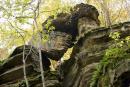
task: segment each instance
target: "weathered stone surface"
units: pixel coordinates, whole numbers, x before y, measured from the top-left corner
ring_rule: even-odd
[[[9,58],[5,63],[4,62],[2,66],[0,66],[0,73],[4,72],[5,71],[15,67],[23,64],[23,53],[24,55],[24,59],[26,60],[26,64],[32,63],[33,66],[36,71],[40,71],[37,69],[40,67],[39,62],[40,62],[39,59],[39,54],[37,49],[30,45],[25,45],[17,47],[9,57]],[[42,57],[43,61],[42,61],[44,64],[44,66],[43,66],[45,70],[48,69],[49,69],[50,63],[49,59],[47,58],[43,52],[42,53]]]
[[[24,74],[23,73],[23,65],[19,66],[18,66],[9,70],[5,72],[0,75],[0,84],[3,83],[10,82],[11,81],[15,81],[19,79],[23,78]],[[27,75],[32,74],[33,71],[34,73],[33,68],[31,64],[27,64],[29,65],[26,65],[26,73]]]
[[[73,10],[72,9],[70,14],[66,13],[62,13],[58,14],[56,18],[50,17],[52,20],[50,27],[53,25],[56,29],[52,32],[48,32],[50,36],[48,42],[42,46],[42,59],[44,71],[45,81],[46,87],[90,87],[90,82],[92,78],[93,73],[96,69],[97,65],[98,65],[100,60],[103,58],[105,51],[109,46],[113,44],[113,40],[109,37],[110,33],[116,31],[120,32],[120,38],[123,38],[130,35],[130,22],[126,22],[111,26],[111,27],[106,28],[104,27],[98,28],[100,23],[98,19],[98,15],[99,15],[95,7],[91,6],[92,5],[84,4],[83,3],[75,6]],[[21,47],[17,47],[11,55],[9,59],[0,66],[0,87],[26,87],[25,83],[23,80],[23,71],[22,67],[23,65],[22,61],[23,57],[23,52],[24,46],[19,46]],[[105,73],[103,77],[99,78],[97,82],[97,87],[105,87],[104,82],[105,84],[106,78],[109,78],[108,82],[109,86],[110,87],[129,87],[130,85],[130,59],[125,59],[127,60],[121,61],[116,62],[119,63],[119,67],[118,67],[114,69],[110,69]],[[30,45],[25,45],[25,50],[24,52],[27,57],[26,63],[27,75],[29,81],[30,87],[42,87],[41,78],[39,74],[39,54],[37,48],[33,47]],[[64,63],[60,65],[56,72],[50,71],[49,70],[50,62],[48,58],[55,59],[53,60],[58,60],[61,58],[68,48],[73,46],[74,44],[74,48],[70,59],[64,62]],[[47,33],[48,33],[46,28],[45,26],[48,20],[43,23],[43,30]]]
[[[129,87],[130,85],[130,59],[125,59],[125,60],[117,62],[119,65],[117,68],[113,69],[109,69],[107,73],[102,77],[98,80],[98,86],[101,87],[105,87],[103,86],[107,83],[109,87]],[[104,79],[105,78],[107,79]]]
[[[81,4],[77,4],[76,7],[75,5],[71,12],[73,21],[75,21],[76,27],[77,25],[78,35],[80,37],[82,37],[84,34],[85,33],[90,30],[96,28],[100,25],[100,22],[98,18],[99,14],[97,10],[94,6],[82,3]]]
[[[77,20],[84,17],[88,17],[86,18],[95,20],[98,25],[100,24],[100,21],[98,19],[99,14],[97,10],[94,6],[88,4],[80,3],[82,4],[78,4],[75,6],[73,7],[75,8],[71,9],[71,13],[73,17],[73,20],[76,20],[79,21]]]
[[[43,31],[49,34],[49,38],[47,42],[46,43],[42,45],[42,50],[46,53],[48,57],[55,60],[59,60],[67,50],[69,48],[73,46],[75,42],[76,38],[76,37],[80,37],[84,35],[83,34],[89,30],[90,30],[98,26],[99,26],[100,22],[99,23],[98,16],[99,16],[98,12],[96,8],[90,5],[81,3],[81,4],[76,5],[71,12],[72,13],[59,13],[55,18],[52,16],[51,16],[42,24],[43,28]],[[53,27],[51,26],[55,27],[54,31],[50,32],[47,31],[50,29],[47,29]],[[51,20],[51,24],[47,26],[49,27],[47,28],[46,26],[48,22],[50,22]]]
[[[21,79],[22,81],[24,76],[23,71],[23,55],[24,53],[24,58],[26,62],[26,75],[28,76],[33,75],[37,74],[35,75],[40,74],[37,72],[40,72],[40,67],[39,54],[37,49],[29,45],[22,45],[24,46],[20,46],[15,49],[13,53],[9,56],[10,58],[3,63],[0,67],[0,85],[6,83],[11,82],[15,82],[13,83],[20,81]],[[50,69],[49,66],[50,66],[50,62],[48,58],[47,59],[43,52],[42,51],[42,57],[43,61],[42,61],[44,65],[43,66],[44,70],[46,71]],[[0,86],[0,87],[4,87],[2,86],[4,85]]]
[[[61,77],[64,77],[63,82],[63,86],[66,87],[89,87],[90,85],[91,75],[92,77],[93,72],[94,72],[97,65],[102,58],[103,58],[105,50],[111,45],[113,44],[112,41],[112,40],[109,36],[110,32],[114,32],[117,31],[121,33],[121,38],[123,38],[129,35],[130,35],[130,23],[128,22],[124,23],[122,23],[117,25],[113,25],[111,28],[113,29],[107,28],[100,28],[94,29],[88,32],[82,37],[81,37],[77,43],[74,47],[72,54],[71,59],[65,62],[65,64],[63,64],[63,76]],[[124,28],[125,26],[125,29],[121,29]],[[125,70],[124,68],[121,69]],[[122,74],[121,70],[120,73]],[[99,87],[101,87],[100,85]],[[104,87],[103,85],[102,87]],[[110,87],[112,87],[111,85]],[[116,85],[115,87],[117,87]],[[121,87],[123,87],[122,85]],[[128,67],[128,64],[127,65]],[[68,70],[65,70],[66,69]]]
[[[59,13],[56,18],[52,18],[52,22],[50,26],[51,28],[52,26],[55,27],[55,30],[51,32],[49,32],[49,39],[44,45],[43,43],[42,50],[46,52],[47,52],[49,58],[56,60],[59,60],[67,50],[69,48],[73,46],[75,38],[77,34],[77,30],[75,25],[74,24],[71,19],[71,14],[65,13]],[[47,19],[43,24],[43,32],[44,30],[47,34],[46,30],[47,31],[46,27],[45,27],[47,22],[51,19]]]
[[[47,73],[45,70],[44,75],[45,79],[45,83],[46,87],[62,87],[60,82],[59,82],[57,73],[52,71],[50,72],[47,71]],[[29,73],[30,74],[32,74],[26,77],[28,77],[29,87],[43,87],[42,84],[41,79],[41,75],[38,73],[34,74],[34,71],[33,73],[32,71],[33,74]],[[1,82],[3,84],[0,84],[0,87],[26,87],[26,85],[24,80],[25,79],[21,77],[20,79],[14,79],[16,80],[9,78],[12,80],[5,83]]]

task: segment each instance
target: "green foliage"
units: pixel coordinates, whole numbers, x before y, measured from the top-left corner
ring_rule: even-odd
[[[52,24],[52,19],[49,19],[45,25],[47,32],[48,33],[49,33],[55,29],[54,25],[53,27]]]
[[[7,59],[3,60],[0,60],[0,66],[1,66],[7,61],[9,60]]]
[[[0,3],[0,48],[4,49],[5,48],[9,48],[5,50],[8,52],[11,52],[13,49],[12,48],[17,46],[25,44],[31,36],[33,32],[32,31],[33,24],[32,20],[33,22],[34,13],[33,9],[35,9],[36,5],[36,0],[7,0],[1,0]],[[1,57],[0,60],[2,59]]]
[[[103,58],[100,62],[96,68],[96,70],[93,75],[91,81],[90,87],[97,87],[98,80],[103,77],[106,73],[108,69],[109,68],[114,69],[119,66],[118,65],[117,62],[118,64],[118,62],[123,60],[127,58],[129,58],[130,54],[125,51],[129,49],[128,44],[129,44],[128,42],[130,41],[129,37],[124,38],[126,39],[121,40],[120,38],[120,34],[117,32],[113,32],[115,33],[111,33],[110,36],[113,40],[114,38],[114,44],[107,49],[106,50]],[[106,86],[104,87],[108,87],[108,86],[104,84]],[[107,83],[105,84],[108,84],[108,80]]]
[[[5,62],[0,60],[0,66]]]
[[[109,37],[110,37],[115,40],[119,40],[120,37],[120,33],[118,32],[112,32],[114,33],[110,33]]]

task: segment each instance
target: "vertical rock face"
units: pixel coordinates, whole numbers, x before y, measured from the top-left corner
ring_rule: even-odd
[[[83,37],[84,33],[87,33],[88,31],[92,31],[91,30],[96,28],[100,26],[95,22],[97,21],[84,17],[82,19],[81,17],[78,21],[78,27],[79,37]]]
[[[111,28],[98,28],[100,23],[98,19],[99,14],[96,8],[90,5],[81,3],[81,4],[76,5],[71,11],[71,13],[62,13],[58,14],[56,18],[52,16],[47,19],[42,25],[43,25],[43,31],[48,34],[49,34],[49,39],[46,43],[42,45],[42,58],[43,66],[45,73],[44,72],[45,79],[45,83],[46,87],[90,87],[90,85],[93,73],[96,69],[97,66],[102,59],[104,55],[106,49],[113,44],[113,40],[109,37],[110,33],[116,31],[120,32],[121,39],[122,38],[123,38],[130,35],[130,22],[121,23],[116,25],[111,26]],[[39,60],[39,55],[37,47],[32,46],[33,44],[31,45],[25,45],[17,47],[14,51],[10,56],[10,58],[1,65],[0,66],[0,87],[26,87],[26,86],[23,80],[23,53],[25,54],[26,64],[26,73],[29,81],[30,87],[42,87],[41,77],[39,74],[40,69]],[[120,66],[114,69],[110,69],[105,73],[103,78],[99,78],[97,82],[95,87],[106,87],[104,83],[106,82],[105,78],[110,78],[107,82],[109,87],[129,87],[130,85],[130,59],[125,59],[127,60],[116,62]],[[59,66],[59,70],[56,70],[59,72],[54,72],[49,70],[50,63],[49,58],[56,60],[58,60],[61,58],[68,48],[72,47],[73,45],[73,52],[72,50],[71,58]],[[48,29],[52,27],[56,27],[54,31],[48,32]],[[46,25],[49,20],[50,24]]]
[[[86,4],[80,3],[82,4],[77,4],[72,11],[73,19],[74,17],[77,22],[77,29],[78,31],[77,40],[79,40],[79,38],[84,37],[84,33],[85,34],[98,27],[99,27],[100,23],[99,19],[98,18],[99,14],[97,10],[94,6]],[[76,47],[77,46],[78,46],[78,45],[77,45],[76,46],[75,45],[73,51],[71,55],[71,57],[74,57],[75,53],[76,55],[77,53],[78,48]],[[82,43],[80,41],[79,41],[79,43]],[[79,46],[81,45],[79,44]]]
[[[63,82],[63,87],[90,87],[90,85],[93,73],[96,69],[97,66],[102,59],[104,55],[106,49],[113,44],[112,41],[113,40],[109,37],[110,33],[110,32],[114,32],[117,31],[121,33],[121,36],[122,38],[127,36],[130,35],[130,23],[126,23],[128,22],[116,25],[114,25],[112,26],[112,30],[109,28],[97,28],[90,31],[85,34],[83,38],[82,36],[78,41],[76,45],[75,44],[74,49],[72,53],[72,58],[65,62],[62,67],[63,69],[63,76],[61,77],[64,77]],[[122,76],[129,75],[129,68],[126,67],[130,66],[128,62],[127,64],[124,60],[124,62],[121,62],[119,68],[117,68],[114,70],[109,70],[111,71],[107,74],[105,75],[111,78],[111,82],[109,82],[109,79],[107,83],[112,84],[114,84],[109,86],[110,87],[128,87],[130,78],[128,78]],[[98,80],[100,81],[96,83],[101,85],[97,85],[96,87],[104,87],[106,86],[102,84],[105,83],[105,80]],[[125,30],[122,30],[123,27],[125,27]],[[115,79],[116,77],[117,81]],[[124,85],[126,86],[121,86]],[[126,61],[128,61],[127,59]],[[124,83],[125,81],[125,85]],[[125,64],[127,65],[124,65]],[[126,68],[123,68],[124,67]],[[66,69],[68,70],[65,70]]]
[[[109,78],[110,80],[109,79],[107,83],[109,84],[109,87],[129,87],[130,85],[130,59],[127,59],[122,61],[116,62],[120,64],[119,65],[117,68],[113,69],[109,69],[108,71],[104,76],[104,78]],[[100,80],[99,78],[98,84],[99,82],[98,86],[103,87],[104,87],[104,86],[106,82],[106,80],[104,80],[104,82],[102,77]]]

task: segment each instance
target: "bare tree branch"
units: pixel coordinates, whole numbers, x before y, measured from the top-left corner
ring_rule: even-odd
[[[41,38],[42,40],[40,33],[38,33],[39,37],[38,47],[40,48],[38,48],[39,54],[40,68],[41,72],[42,82],[43,87],[45,87],[45,82],[44,75],[43,64],[42,59],[41,46]],[[38,3],[35,9],[34,10],[34,23],[35,29],[39,30],[38,29],[37,18],[39,15],[39,8],[41,1],[42,0],[38,0]]]

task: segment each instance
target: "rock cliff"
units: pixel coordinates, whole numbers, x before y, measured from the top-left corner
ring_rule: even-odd
[[[97,10],[94,6],[82,3],[77,5],[72,9],[70,13],[62,13],[58,14],[56,18],[52,16],[47,19],[42,25],[43,25],[43,30],[44,32],[49,34],[50,36],[49,40],[44,44],[40,47],[42,47],[42,59],[45,79],[45,83],[46,87],[129,87],[130,85],[130,60],[129,56],[130,56],[129,52],[130,52],[128,47],[124,48],[127,53],[127,55],[121,57],[129,57],[122,60],[116,61],[115,62],[114,64],[119,65],[115,67],[117,68],[111,68],[111,63],[107,66],[102,66],[98,74],[94,79],[94,72],[97,71],[97,65],[98,67],[103,59],[103,58],[107,49],[114,44],[114,40],[110,37],[110,34],[114,32],[119,32],[120,34],[120,39],[126,38],[126,37],[130,35],[130,22],[126,22],[113,25],[109,27],[99,27],[100,23],[98,19],[99,14]],[[23,69],[23,52],[26,59],[26,72],[28,79],[30,87],[42,87],[40,72],[38,72],[40,68],[39,65],[39,56],[37,47],[34,47],[36,46],[32,44],[30,45],[24,45],[16,48],[6,61],[4,61],[0,66],[0,87],[26,87],[25,80],[24,82],[23,76],[24,78]],[[73,50],[71,54],[70,59],[60,64],[56,71],[50,71],[49,65],[51,64],[49,58],[53,59],[58,61],[63,55],[67,50],[68,48],[72,47],[73,45]],[[52,20],[50,25],[49,26],[49,27],[53,26],[56,28],[51,32],[47,32],[46,26],[47,22],[51,19]],[[22,49],[25,48],[24,50]]]

